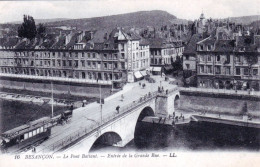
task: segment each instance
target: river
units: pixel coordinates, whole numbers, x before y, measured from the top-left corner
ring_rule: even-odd
[[[259,151],[260,139],[260,130],[250,128],[232,127],[225,125],[192,123],[175,129],[172,127],[140,122],[137,125],[135,132],[135,139],[133,140],[123,148],[100,145],[96,147],[93,151],[105,151],[109,150],[120,151],[148,151],[155,150],[159,151],[188,150],[188,151],[195,150],[242,150],[242,151],[246,150]],[[23,124],[30,120],[34,120],[51,114],[51,105],[38,105],[29,103],[15,102],[0,100],[0,114],[1,118],[0,133]],[[67,107],[54,107],[55,114],[58,114]]]

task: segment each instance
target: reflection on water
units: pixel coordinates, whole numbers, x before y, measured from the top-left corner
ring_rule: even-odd
[[[179,126],[176,130],[173,127],[139,122],[136,129],[135,135],[135,139],[133,140],[123,148],[118,148],[110,146],[101,146],[96,149],[91,151],[97,152],[110,151],[118,151],[122,152],[133,151],[173,151],[184,150],[193,151],[216,150],[221,150],[225,151],[230,150],[248,151],[246,150],[255,151],[259,151],[260,141],[260,130],[258,129],[237,127],[217,124],[209,123],[191,123],[188,125]]]
[[[251,150],[259,151],[260,141],[260,129],[249,128],[234,126],[230,126],[221,124],[207,123],[197,123],[193,122],[188,125],[184,125],[180,126],[175,129],[170,127],[166,127],[161,125],[155,125],[147,123],[138,123],[138,125],[135,139],[127,145],[124,149],[151,150],[191,150]]]

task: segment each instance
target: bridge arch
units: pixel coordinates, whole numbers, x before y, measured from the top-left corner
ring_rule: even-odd
[[[112,131],[106,132],[99,136],[94,142],[90,148],[89,152],[97,150],[104,147],[111,146],[115,146],[122,141],[122,140],[121,136],[118,133]]]
[[[142,120],[144,117],[149,116],[154,116],[155,114],[154,110],[149,106],[147,106],[143,108],[140,113],[138,117],[137,122]]]
[[[145,131],[146,129],[144,127],[144,123],[141,121],[147,116],[155,116],[155,113],[153,109],[149,106],[148,106],[144,108],[143,108],[140,113],[136,122],[136,124],[134,128],[134,141],[137,146],[142,145],[144,141],[143,138],[146,135],[143,135],[147,133]]]

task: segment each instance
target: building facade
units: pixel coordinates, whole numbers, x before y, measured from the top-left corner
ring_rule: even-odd
[[[173,61],[175,61],[177,56],[183,57],[182,56],[184,50],[184,46],[183,46],[181,41],[173,42],[168,42],[161,38],[150,39],[150,58],[151,66],[157,66],[162,67],[166,65],[171,65]]]
[[[19,78],[37,80],[60,81],[73,83],[98,84],[109,85],[127,82],[133,82],[132,75],[134,72],[148,69],[150,65],[149,50],[149,45],[144,43],[140,43],[141,39],[133,34],[132,32],[126,32],[121,28],[117,28],[110,31],[106,31],[102,30],[98,31],[90,31],[72,32],[68,34],[48,34],[42,39],[38,39],[36,38],[32,40],[16,38],[11,38],[1,39],[0,48],[0,77]]]
[[[220,37],[217,33],[216,36],[211,36],[197,43],[197,86],[206,88],[229,89],[243,90],[252,89],[259,91],[260,79],[260,72],[259,74],[260,66],[260,47],[259,36],[255,35],[247,36],[238,36],[234,39],[228,37],[228,34],[222,33]]]

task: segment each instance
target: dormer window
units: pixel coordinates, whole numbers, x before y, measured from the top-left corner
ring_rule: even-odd
[[[208,50],[209,52],[212,48],[212,46],[210,45],[208,45]]]
[[[109,44],[107,42],[105,45],[105,48],[108,48],[109,46]]]
[[[203,51],[203,45],[200,45],[200,50]]]

